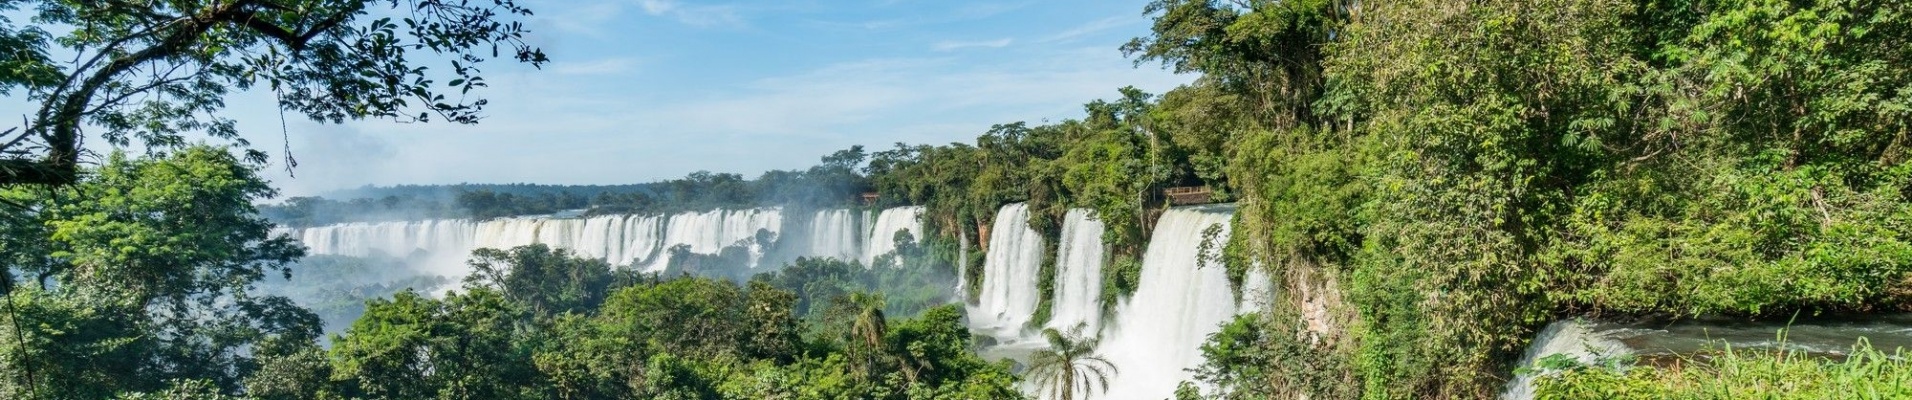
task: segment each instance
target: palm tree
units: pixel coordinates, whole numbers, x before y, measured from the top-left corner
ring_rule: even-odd
[[[883,339],[887,334],[887,323],[883,310],[885,301],[881,295],[861,292],[854,292],[845,297],[837,297],[837,315],[850,317],[850,328],[846,342],[848,353],[857,363],[857,371],[859,375],[867,377],[882,354]]]
[[[879,294],[872,294],[857,292],[850,295],[848,301],[854,305],[857,313],[852,326],[852,335],[861,340],[872,348],[880,347],[882,338],[887,334],[887,323],[883,310],[886,300]]]
[[[1077,392],[1083,393],[1085,399],[1098,389],[1107,392],[1109,378],[1119,372],[1115,365],[1095,353],[1100,337],[1083,337],[1082,332],[1085,325],[1079,324],[1066,335],[1052,328],[1043,331],[1050,345],[1048,349],[1038,351],[1033,355],[1029,375],[1035,377],[1039,392],[1047,392],[1052,399],[1073,400]]]

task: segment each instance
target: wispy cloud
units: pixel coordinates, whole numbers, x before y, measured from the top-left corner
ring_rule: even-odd
[[[1017,2],[972,2],[956,10],[954,16],[963,19],[985,18],[1017,10],[1028,6],[1033,2],[1025,1]]]
[[[639,6],[648,14],[653,16],[670,18],[688,25],[704,27],[715,27],[719,26],[738,27],[746,25],[745,21],[736,8],[728,5],[685,5],[673,0],[638,0]]]
[[[636,63],[633,59],[625,57],[619,57],[596,60],[576,62],[567,62],[560,60],[552,64],[551,72],[562,75],[614,75],[629,72],[634,69]]]
[[[933,47],[936,51],[946,52],[968,48],[1000,48],[1008,46],[1013,42],[1013,38],[1002,38],[1002,39],[979,41],[944,41],[936,43]]]
[[[599,1],[567,3],[566,7],[545,7],[537,8],[540,12],[530,19],[534,39],[552,41],[562,37],[574,35],[592,38],[602,38],[607,36],[606,26],[622,15],[626,0]]]
[[[648,13],[652,15],[662,15],[677,7],[675,2],[667,0],[639,0],[640,6]]]
[[[1085,23],[1043,38],[1037,41],[1045,43],[1056,43],[1072,41],[1093,34],[1129,25],[1141,21],[1137,18],[1121,16],[1114,16]]]

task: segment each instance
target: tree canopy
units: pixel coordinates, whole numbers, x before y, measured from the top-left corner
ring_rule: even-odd
[[[503,56],[538,67],[548,60],[543,51],[525,42],[526,29],[516,19],[532,12],[510,0],[470,1],[289,0],[181,1],[139,0],[84,1],[19,0],[0,2],[0,11],[24,10],[32,19],[25,25],[0,20],[0,42],[7,50],[0,59],[0,95],[17,96],[40,106],[21,126],[0,133],[0,184],[70,184],[77,181],[84,139],[91,128],[112,145],[124,146],[136,139],[153,148],[183,145],[182,133],[195,132],[244,144],[231,119],[220,116],[227,94],[258,88],[276,93],[280,108],[320,121],[337,123],[349,119],[379,118],[423,122],[436,118],[455,123],[476,123],[488,101],[471,95],[473,90],[488,86],[481,73],[485,61]],[[264,152],[248,151],[248,158],[264,159]]]

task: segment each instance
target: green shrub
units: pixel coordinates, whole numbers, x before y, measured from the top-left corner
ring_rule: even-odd
[[[1537,379],[1536,399],[1570,399],[1896,399],[1912,397],[1912,368],[1901,348],[1888,352],[1872,348],[1863,338],[1844,360],[1834,360],[1795,351],[1755,351],[1727,349],[1716,353],[1684,357],[1669,366],[1638,365],[1623,369],[1575,365]]]

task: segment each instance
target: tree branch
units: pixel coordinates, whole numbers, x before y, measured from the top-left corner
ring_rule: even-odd
[[[153,45],[123,57],[115,58],[88,77],[69,95],[50,97],[42,108],[41,119],[34,128],[45,127],[40,133],[49,148],[45,158],[39,161],[19,159],[0,160],[0,184],[29,183],[60,185],[76,182],[79,153],[79,126],[98,91],[115,77],[145,63],[177,54],[214,26],[217,22],[231,18],[243,3],[230,3],[182,20],[184,24]],[[133,38],[130,36],[115,42],[118,43]],[[108,52],[111,48],[102,48],[102,53]]]
[[[236,13],[231,20],[242,24],[260,33],[278,40],[285,45],[295,54],[299,52],[313,39],[317,36],[338,26],[348,20],[358,12],[361,8],[355,7],[347,10],[342,10],[318,22],[303,32],[296,33],[288,29],[257,18],[253,11],[243,11]],[[253,3],[270,8],[271,6],[261,3]]]

